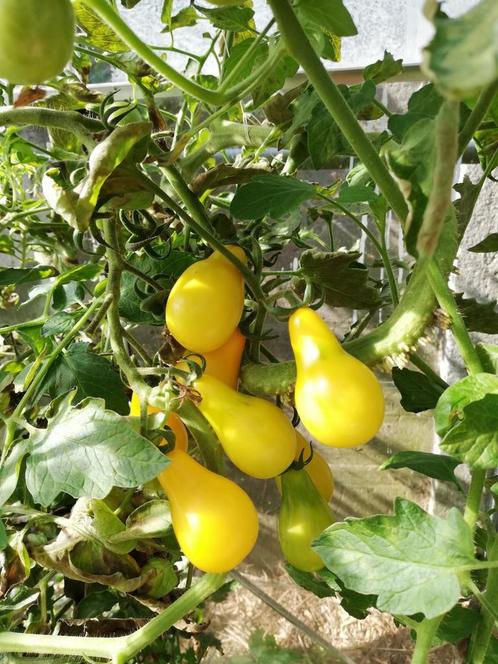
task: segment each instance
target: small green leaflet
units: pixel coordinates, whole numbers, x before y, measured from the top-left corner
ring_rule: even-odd
[[[115,534],[109,539],[113,543],[117,543],[131,540],[144,539],[163,537],[170,533],[171,527],[171,516],[168,501],[158,499],[149,501],[135,509],[128,517],[126,521],[126,529],[121,532]]]
[[[44,323],[41,330],[41,337],[48,337],[69,332],[75,324],[75,319],[71,314],[64,312],[57,312]]]
[[[414,503],[405,499],[397,498],[394,506],[395,516],[375,516],[362,519],[351,519],[331,526],[314,542],[313,547],[324,561],[326,565],[346,587],[362,594],[378,594],[377,605],[379,610],[395,614],[410,615],[421,612],[429,619],[447,612],[456,604],[461,594],[460,580],[463,567],[475,564],[473,539],[471,531],[459,511],[453,508],[444,519],[430,515]]]
[[[497,345],[482,343],[478,343],[476,347],[477,352],[481,361],[482,366],[486,372],[494,374],[498,374],[498,347]]]
[[[294,178],[275,175],[262,175],[254,178],[247,184],[239,187],[231,203],[231,214],[238,219],[257,219],[269,215],[273,218],[277,219],[288,213],[306,201],[316,197],[315,189],[312,185]]]
[[[469,248],[468,251],[476,253],[498,252],[498,233],[492,233],[484,239],[475,245]]]
[[[0,270],[0,287],[12,285],[18,286],[22,284],[35,282],[44,279],[50,278],[56,274],[55,268],[48,266],[41,266],[36,268],[9,268]]]
[[[377,290],[369,285],[368,280],[369,274],[367,269],[356,260],[361,256],[358,252],[318,252],[310,250],[301,253],[300,264],[303,278],[319,287],[324,289],[326,302],[332,306],[362,309],[371,309],[380,305],[380,299]]]
[[[425,51],[423,61],[425,70],[446,98],[459,100],[477,96],[482,89],[493,82],[498,77],[498,41],[496,37],[498,30],[498,3],[494,0],[483,0],[463,15],[454,19],[437,17],[435,21],[436,34]]]
[[[479,401],[474,401],[463,408],[463,419],[453,426],[444,437],[441,443],[441,448],[458,459],[476,469],[495,469],[498,465],[498,394],[488,394]]]
[[[431,478],[450,482],[456,485],[460,491],[461,487],[455,476],[454,470],[461,462],[458,460],[448,456],[422,452],[410,451],[402,451],[393,455],[380,466],[380,470],[408,468]]]
[[[467,329],[470,331],[480,332],[490,334],[498,334],[498,311],[496,308],[496,301],[480,302],[473,298],[465,298],[461,292],[454,295],[460,311],[464,318]]]
[[[29,442],[26,440],[20,440],[14,445],[0,470],[0,507],[6,503],[14,492],[16,488],[22,462],[29,450]]]
[[[96,263],[89,263],[87,264],[79,265],[57,276],[56,283],[60,286],[73,282],[86,281],[93,279],[102,272],[103,266]]]
[[[498,377],[494,375],[486,373],[482,373],[465,377],[456,383],[447,388],[439,400],[434,413],[436,431],[440,437],[444,436],[457,422],[463,418],[463,409],[471,403],[482,399],[488,394],[498,394]]]
[[[346,8],[341,0],[297,0],[294,5],[297,13],[304,23],[312,24],[324,32],[327,32],[337,36],[353,36],[357,34],[357,30],[349,12]]]
[[[405,411],[417,413],[435,408],[439,398],[443,392],[444,388],[432,381],[424,374],[417,371],[413,371],[405,368],[401,369],[395,367],[392,371],[392,378],[397,388],[401,395],[401,405]]]
[[[71,393],[60,406],[57,415],[50,420],[47,429],[34,429],[30,435],[31,451],[26,467],[26,484],[35,501],[44,506],[49,505],[62,491],[74,497],[104,498],[113,486],[131,488],[151,480],[168,464],[167,458],[151,443],[136,432],[128,423],[126,419],[111,411],[102,409],[102,401],[88,400],[78,409],[71,405],[75,393]]]
[[[248,29],[250,22],[254,15],[254,11],[247,7],[240,7],[234,6],[221,8],[209,9],[199,6],[198,8],[209,20],[213,26],[219,29],[236,32],[240,32]]]
[[[386,49],[382,60],[378,60],[374,63],[364,68],[363,75],[365,80],[373,80],[376,85],[377,85],[399,74],[403,71],[402,61],[401,59],[395,60],[390,52],[389,53]]]
[[[39,390],[47,391],[53,398],[76,387],[75,404],[87,397],[103,398],[107,408],[123,415],[129,414],[129,405],[125,387],[121,380],[120,376],[107,359],[93,352],[87,343],[74,343],[66,350],[62,352],[50,368]]]

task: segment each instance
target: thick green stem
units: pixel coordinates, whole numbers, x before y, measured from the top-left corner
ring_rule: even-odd
[[[495,621],[494,616],[483,607],[481,621],[477,629],[473,634],[467,660],[468,664],[484,664],[491,636]],[[485,597],[494,603],[498,594],[498,568],[489,569],[486,587]],[[489,561],[498,561],[498,536],[495,535],[494,542],[489,551],[488,557]]]
[[[429,654],[436,634],[443,616],[439,616],[430,620],[426,619],[421,623],[419,623],[416,629],[416,645],[412,657],[412,664],[427,664]]]
[[[110,660],[115,664],[125,664],[138,653],[153,642],[218,589],[224,584],[225,576],[221,574],[206,574],[193,586],[163,612],[151,620],[143,627],[132,634],[124,637],[112,638],[80,637],[8,632],[0,633],[0,653],[27,653],[97,657]]]
[[[490,106],[494,98],[498,93],[498,79],[485,89],[479,97],[477,102],[463,127],[459,137],[459,156],[461,156],[464,152],[473,135],[485,117]]]
[[[421,256],[432,256],[438,245],[440,236],[443,228],[446,214],[450,204],[453,188],[455,166],[457,159],[459,116],[459,103],[447,101],[442,104],[436,120],[436,155],[430,195],[424,212],[423,221],[417,239],[417,250]]]
[[[141,40],[125,22],[107,0],[83,0],[83,2],[105,22],[125,44],[156,71],[187,94],[208,104],[219,106],[230,101],[234,101],[243,97],[256,85],[261,78],[267,74],[275,64],[276,59],[281,56],[282,50],[277,46],[266,61],[242,81],[228,89],[211,90],[203,87],[194,81],[184,76],[169,65]]]
[[[405,221],[408,211],[407,206],[402,192],[384,164],[339,90],[331,78],[311,45],[307,36],[300,24],[288,0],[268,0],[289,52],[303,68],[314,88],[340,129],[342,133],[366,168],[393,210],[401,221]]]
[[[471,479],[467,496],[464,514],[464,519],[472,530],[472,532],[475,528],[480,511],[480,507],[486,475],[485,471],[481,470],[473,470],[471,474]]]
[[[428,275],[431,286],[441,307],[450,318],[452,325],[452,332],[461,355],[468,371],[471,374],[479,373],[483,371],[481,362],[477,353],[447,282],[446,278],[444,277],[438,264],[435,260],[430,260],[428,264]]]

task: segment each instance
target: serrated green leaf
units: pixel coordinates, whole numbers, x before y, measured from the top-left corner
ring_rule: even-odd
[[[301,587],[320,598],[333,597],[340,588],[336,582],[335,588],[315,574],[299,570],[286,562],[285,564],[285,568],[290,577]]]
[[[75,404],[88,397],[103,398],[107,408],[123,415],[128,414],[129,410],[128,398],[125,387],[119,375],[107,359],[91,351],[89,345],[84,342],[73,343],[65,352],[60,354],[57,360],[53,363],[40,386],[40,391],[47,392],[54,398],[58,395],[76,388]]]
[[[365,80],[372,79],[375,84],[379,84],[399,74],[403,71],[402,61],[401,59],[395,60],[391,53],[385,50],[384,55],[382,60],[378,60],[374,63],[366,67],[363,71],[363,76]]]
[[[403,368],[394,367],[392,371],[392,376],[394,383],[401,395],[401,405],[405,411],[417,413],[435,408],[439,398],[444,391],[443,387],[431,380],[424,373]]]
[[[498,394],[498,377],[486,373],[482,373],[465,377],[447,388],[440,398],[435,410],[434,415],[436,431],[440,437],[444,436],[453,425],[463,418],[463,409],[469,404],[475,401],[479,401],[488,394]]]
[[[263,175],[253,178],[249,183],[239,187],[231,203],[231,214],[240,219],[257,219],[269,215],[273,218],[277,219],[288,213],[316,195],[314,187],[307,183],[294,178],[275,175]]]
[[[194,7],[189,6],[182,9],[175,15],[171,17],[170,26],[170,30],[174,30],[178,28],[189,27],[196,25],[197,21],[197,13]]]
[[[492,469],[498,467],[498,394],[488,394],[480,400],[472,402],[463,408],[463,418],[448,431],[441,442],[441,448],[463,462],[476,469]]]
[[[44,323],[41,329],[41,337],[50,337],[59,334],[63,334],[71,330],[75,323],[75,319],[71,314],[64,312],[57,312]]]
[[[438,629],[436,638],[442,642],[457,644],[471,635],[475,627],[479,621],[479,613],[473,609],[464,607],[460,605],[455,605],[444,617]]]
[[[357,34],[357,29],[351,16],[341,0],[297,0],[294,5],[296,12],[303,22],[311,24],[321,30],[339,36],[353,36]]]
[[[48,266],[40,266],[42,267],[30,268],[8,268],[0,270],[0,287],[12,285],[17,286],[27,283],[30,283],[53,277],[56,272],[55,268]]]
[[[254,11],[247,7],[228,6],[228,7],[209,9],[200,6],[199,9],[209,20],[213,26],[219,29],[236,32],[240,32],[248,29],[251,21],[254,15]]]
[[[408,108],[406,113],[400,114],[393,114],[388,120],[388,127],[397,141],[401,142],[404,135],[410,127],[420,120],[425,119],[435,118],[439,112],[443,99],[436,90],[435,86],[431,83],[424,86],[412,94],[408,103]]]
[[[436,32],[432,40],[424,52],[424,67],[431,78],[446,97],[459,100],[474,96],[498,77],[498,41],[496,37],[498,30],[498,3],[494,0],[482,0],[477,5],[458,18],[453,19],[439,15],[434,21]]]
[[[496,308],[496,301],[480,302],[473,298],[465,298],[462,293],[456,293],[455,298],[468,330],[478,332],[489,334],[498,334],[498,311]]]
[[[396,469],[407,468],[431,478],[450,482],[456,485],[459,490],[462,489],[454,473],[455,469],[462,462],[449,456],[413,451],[402,451],[393,455],[380,466],[380,470]]]
[[[381,611],[404,615],[423,614],[429,619],[447,612],[456,604],[461,594],[462,569],[475,563],[472,533],[459,511],[452,508],[444,519],[430,515],[413,502],[399,498],[395,502],[395,516],[375,516],[362,519],[353,519],[330,526],[315,542],[312,547],[322,558],[327,566],[346,587],[360,593],[378,595],[377,606]]]
[[[151,443],[136,432],[125,419],[113,412],[102,408],[101,402],[88,400],[80,409],[70,405],[71,394],[60,407],[56,416],[50,420],[46,429],[35,429],[30,435],[31,448],[26,467],[26,484],[35,501],[42,505],[49,505],[62,491],[76,498],[83,496],[95,498],[104,498],[113,486],[134,487],[151,480],[168,464],[167,458]]]
[[[380,300],[378,292],[368,284],[368,270],[356,260],[361,256],[358,252],[317,252],[309,249],[301,254],[300,265],[303,277],[308,281],[324,289],[326,300],[329,305],[357,309],[372,309],[380,305]]]

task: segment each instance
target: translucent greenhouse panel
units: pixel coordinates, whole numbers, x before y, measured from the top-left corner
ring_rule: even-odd
[[[345,4],[350,11],[358,28],[358,36],[351,38],[344,38],[342,48],[342,59],[340,63],[331,64],[331,68],[354,68],[366,65],[382,57],[384,50],[388,50],[397,58],[402,58],[406,64],[416,64],[420,62],[421,50],[431,37],[431,26],[423,15],[424,0],[378,0],[374,3],[369,3],[364,0],[345,0]],[[170,45],[170,36],[162,32],[164,25],[159,21],[164,0],[142,0],[135,8],[130,10],[121,9],[122,15],[137,33],[151,45],[160,46]],[[200,21],[197,25],[176,30],[174,34],[175,44],[179,47],[199,53],[205,51],[207,42],[202,36],[204,31],[209,27],[207,21]],[[459,15],[477,3],[477,0],[448,0],[442,4],[444,11],[453,16]],[[265,0],[254,0],[257,21],[261,28],[270,18],[271,14]],[[184,68],[186,58],[175,53],[168,53],[168,62],[177,68]],[[176,13],[190,4],[189,0],[174,0],[174,12]],[[214,62],[207,62],[205,73],[216,72]],[[119,72],[114,75],[114,81],[123,77]]]

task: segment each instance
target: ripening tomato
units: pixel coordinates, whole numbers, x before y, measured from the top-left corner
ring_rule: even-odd
[[[315,448],[314,446],[312,460],[303,467],[322,497],[328,502],[332,499],[334,485],[333,476],[329,466],[321,454]],[[311,453],[311,447],[309,442],[302,436],[300,432],[296,431],[297,444],[296,461],[300,458],[302,452],[304,451],[304,460],[308,459]],[[281,478],[277,476],[276,483],[279,490],[281,493]]]
[[[182,550],[192,563],[202,571],[216,573],[228,572],[240,563],[250,552],[256,543],[258,532],[258,517],[255,507],[248,495],[234,482],[208,470],[181,450],[175,450],[167,455],[172,463],[157,476],[170,502],[173,529]]]
[[[188,435],[187,430],[181,419],[176,413],[173,412],[169,414],[165,424],[172,430],[175,435],[175,449],[179,449],[185,451],[188,449]],[[140,417],[140,402],[137,394],[133,393],[130,405],[130,415],[134,417]],[[150,414],[162,412],[159,409],[149,405],[148,410],[149,415]]]
[[[0,0],[0,78],[7,79],[10,83],[26,85],[40,84],[60,73],[72,57],[75,32],[75,19],[71,0]]]
[[[282,501],[279,514],[279,539],[283,555],[288,562],[301,571],[311,572],[316,571],[324,567],[323,561],[311,547],[312,542],[333,522],[333,515],[327,503],[319,493],[307,473],[303,470],[291,470],[282,475]]]
[[[382,424],[384,415],[384,398],[381,385],[371,370],[359,360],[345,352],[335,337],[314,310],[307,308],[300,308],[289,317],[290,338],[296,361],[297,375],[295,390],[295,404],[303,425],[319,442],[335,447],[355,447],[368,442],[377,432]]]
[[[226,454],[235,465],[246,474],[263,479],[275,477],[284,471],[294,459],[296,448],[296,440],[295,431],[286,415],[274,404],[263,399],[237,392],[215,378],[205,374],[193,384],[202,397],[198,407],[212,426]]]
[[[242,316],[244,301],[244,282],[241,272],[222,254],[216,250],[211,256],[192,265],[183,272],[175,283],[169,295],[166,306],[166,324],[173,337],[186,348],[195,353],[203,353],[212,351],[224,345],[234,332]],[[233,244],[226,247],[242,261],[246,261],[245,252]]]

